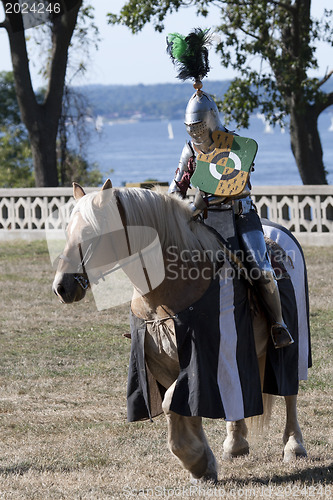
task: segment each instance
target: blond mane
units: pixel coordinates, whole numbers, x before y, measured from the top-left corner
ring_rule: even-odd
[[[185,250],[191,252],[209,249],[214,254],[221,248],[217,238],[204,224],[192,220],[192,214],[188,201],[182,200],[176,195],[169,195],[157,190],[155,191],[137,188],[112,188],[102,208],[97,208],[92,202],[99,192],[91,193],[80,199],[75,208],[73,213],[79,211],[87,223],[91,226],[95,233],[103,232],[102,226],[108,218],[115,220],[115,216],[119,217],[117,198],[125,211],[127,226],[142,226],[155,228],[159,236],[162,251],[166,251],[170,246],[177,247],[178,252]]]

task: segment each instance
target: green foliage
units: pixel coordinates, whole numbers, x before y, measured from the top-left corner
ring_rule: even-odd
[[[1,94],[0,105],[0,187],[10,188],[21,187],[33,187],[35,182],[31,149],[27,131],[21,122],[14,84],[13,72],[2,72],[0,75],[0,90]],[[58,168],[60,181],[60,185],[66,186],[70,186],[74,180],[85,185],[96,186],[102,184],[102,175],[97,166],[97,165],[90,166],[86,160],[76,151],[68,150],[66,141],[65,147],[64,160],[63,165],[58,158]],[[42,98],[43,91],[40,91],[38,95]],[[76,115],[73,117],[77,120],[80,118]],[[82,114],[86,109],[81,109]],[[68,117],[68,112],[64,118]],[[86,139],[85,135],[82,139]]]
[[[5,188],[14,187],[30,187],[34,185],[32,157],[27,131],[21,122],[15,91],[13,73],[9,72],[0,72],[0,93],[1,97],[0,102],[0,186]]]
[[[32,158],[30,146],[26,132],[22,126],[11,127],[7,133],[1,127],[0,146],[0,186],[5,188],[26,187],[30,187],[34,186],[34,180]]]
[[[279,122],[283,125],[283,119],[289,115],[291,148],[304,184],[326,184],[327,180],[317,122],[318,116],[329,106],[333,105],[333,92],[325,93],[321,88],[333,74],[333,70],[329,72],[320,80],[308,77],[308,70],[318,69],[315,51],[317,42],[321,40],[333,46],[333,10],[325,10],[321,21],[311,18],[311,0],[153,0],[149,3],[144,0],[129,0],[122,8],[119,15],[109,14],[110,24],[122,24],[128,26],[133,33],[140,31],[146,23],[154,24],[156,31],[163,31],[163,21],[168,14],[182,7],[195,6],[199,15],[207,15],[210,5],[220,6],[220,24],[213,29],[223,35],[217,48],[223,66],[233,68],[240,76],[233,82],[231,87],[224,97],[222,108],[225,115],[225,121],[235,120],[238,126],[248,126],[250,114],[255,108],[266,116],[267,120],[272,124]],[[259,69],[255,69],[258,61]]]
[[[89,139],[89,134],[86,121],[88,104],[87,96],[84,95],[76,89],[70,88],[66,84],[64,90],[62,108],[62,113],[59,121],[57,147],[58,174],[60,186],[71,186],[73,181],[81,183],[85,185],[97,186],[102,183],[102,175],[96,164],[91,167],[85,159],[86,146]],[[69,148],[70,139],[76,143],[76,147]]]
[[[129,0],[122,8],[119,15],[113,14],[112,13],[108,14],[109,22],[111,24],[121,24],[125,25],[131,29],[132,33],[137,33],[142,30],[145,25],[153,20],[153,23],[156,30],[161,32],[164,27],[163,22],[162,22],[167,14],[177,10],[184,2],[177,0],[168,0],[165,2],[159,0],[155,0],[148,2],[145,0]]]
[[[13,73],[9,72],[2,71],[0,74],[0,124],[1,128],[12,125],[19,125],[21,122],[16,96]]]
[[[248,89],[245,100],[250,97],[249,102],[245,102],[245,108],[251,111],[256,103],[271,123],[281,122],[284,116],[288,115],[292,106],[296,105],[299,112],[305,111],[309,106],[324,102],[325,94],[320,90],[321,82],[307,77],[308,70],[318,68],[315,56],[315,42],[325,35],[332,41],[332,36],[322,23],[313,21],[310,16],[310,2],[282,2],[270,0],[256,2],[233,1],[233,3],[223,2],[223,21],[217,28],[224,36],[218,48],[222,63],[242,73],[243,87]],[[236,118],[239,114],[238,104],[244,104],[233,97],[232,88],[227,95],[224,107],[229,109],[230,115]],[[253,71],[253,61],[259,57],[261,61],[260,71]],[[258,89],[257,95],[252,92],[249,87]]]
[[[64,186],[71,186],[74,181],[87,186],[98,186],[102,184],[103,176],[99,169],[97,164],[90,166],[88,162],[78,154],[71,151],[67,151],[66,160],[63,166],[58,161],[58,168],[60,180],[60,185]],[[61,172],[61,167],[62,169],[62,175]]]
[[[271,123],[282,122],[284,117],[290,113],[290,107],[296,103],[299,110],[306,109],[309,105],[318,106],[318,114],[332,103],[332,95],[328,97],[320,88],[329,75],[321,81],[307,77],[307,71],[318,67],[315,55],[315,43],[321,40],[333,45],[332,10],[325,10],[321,21],[310,18],[310,2],[301,0],[296,2],[273,0],[248,1],[240,0],[221,0],[217,3],[221,8],[221,23],[216,27],[216,31],[224,35],[217,49],[221,57],[221,63],[226,67],[231,67],[239,72],[240,77],[235,80],[225,96],[222,108],[226,116],[226,120],[234,119],[241,126],[248,124],[249,114],[256,108],[263,112]],[[153,24],[157,31],[163,31],[163,21],[167,15],[182,7],[195,6],[198,14],[207,15],[210,5],[216,5],[215,0],[153,0],[149,3],[144,0],[129,0],[122,8],[119,15],[109,14],[109,23],[127,25],[134,34],[138,32],[148,23]],[[262,62],[258,71],[253,70],[253,62],[256,58]]]

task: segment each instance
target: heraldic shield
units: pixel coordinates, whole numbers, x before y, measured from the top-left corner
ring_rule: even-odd
[[[198,151],[196,168],[191,178],[191,184],[202,191],[219,196],[237,196],[242,192],[246,185],[253,162],[257,152],[258,146],[255,140],[220,131],[214,131],[212,137],[214,142],[215,148],[211,153],[206,154]]]

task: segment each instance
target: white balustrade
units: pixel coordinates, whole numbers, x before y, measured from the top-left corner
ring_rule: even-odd
[[[258,186],[252,190],[253,199],[257,208],[259,215],[278,223],[290,230],[302,244],[317,245],[333,245],[333,186],[319,185],[321,186]]]
[[[318,245],[333,245],[333,186],[258,186],[252,189],[252,196],[260,216],[269,219],[282,225],[292,231],[301,244]],[[18,189],[0,189],[0,241],[19,239],[25,239],[29,240],[45,238],[45,229],[58,231],[61,227],[61,218],[58,211],[62,206],[62,213],[68,217],[74,205],[71,188],[20,188]],[[86,190],[93,191],[94,187]]]

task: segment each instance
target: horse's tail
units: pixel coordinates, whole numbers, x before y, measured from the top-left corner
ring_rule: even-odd
[[[248,429],[252,435],[258,435],[262,434],[263,430],[269,427],[270,422],[271,418],[273,405],[275,400],[275,396],[270,394],[262,393],[263,403],[263,413],[264,414],[248,418],[247,421]]]

